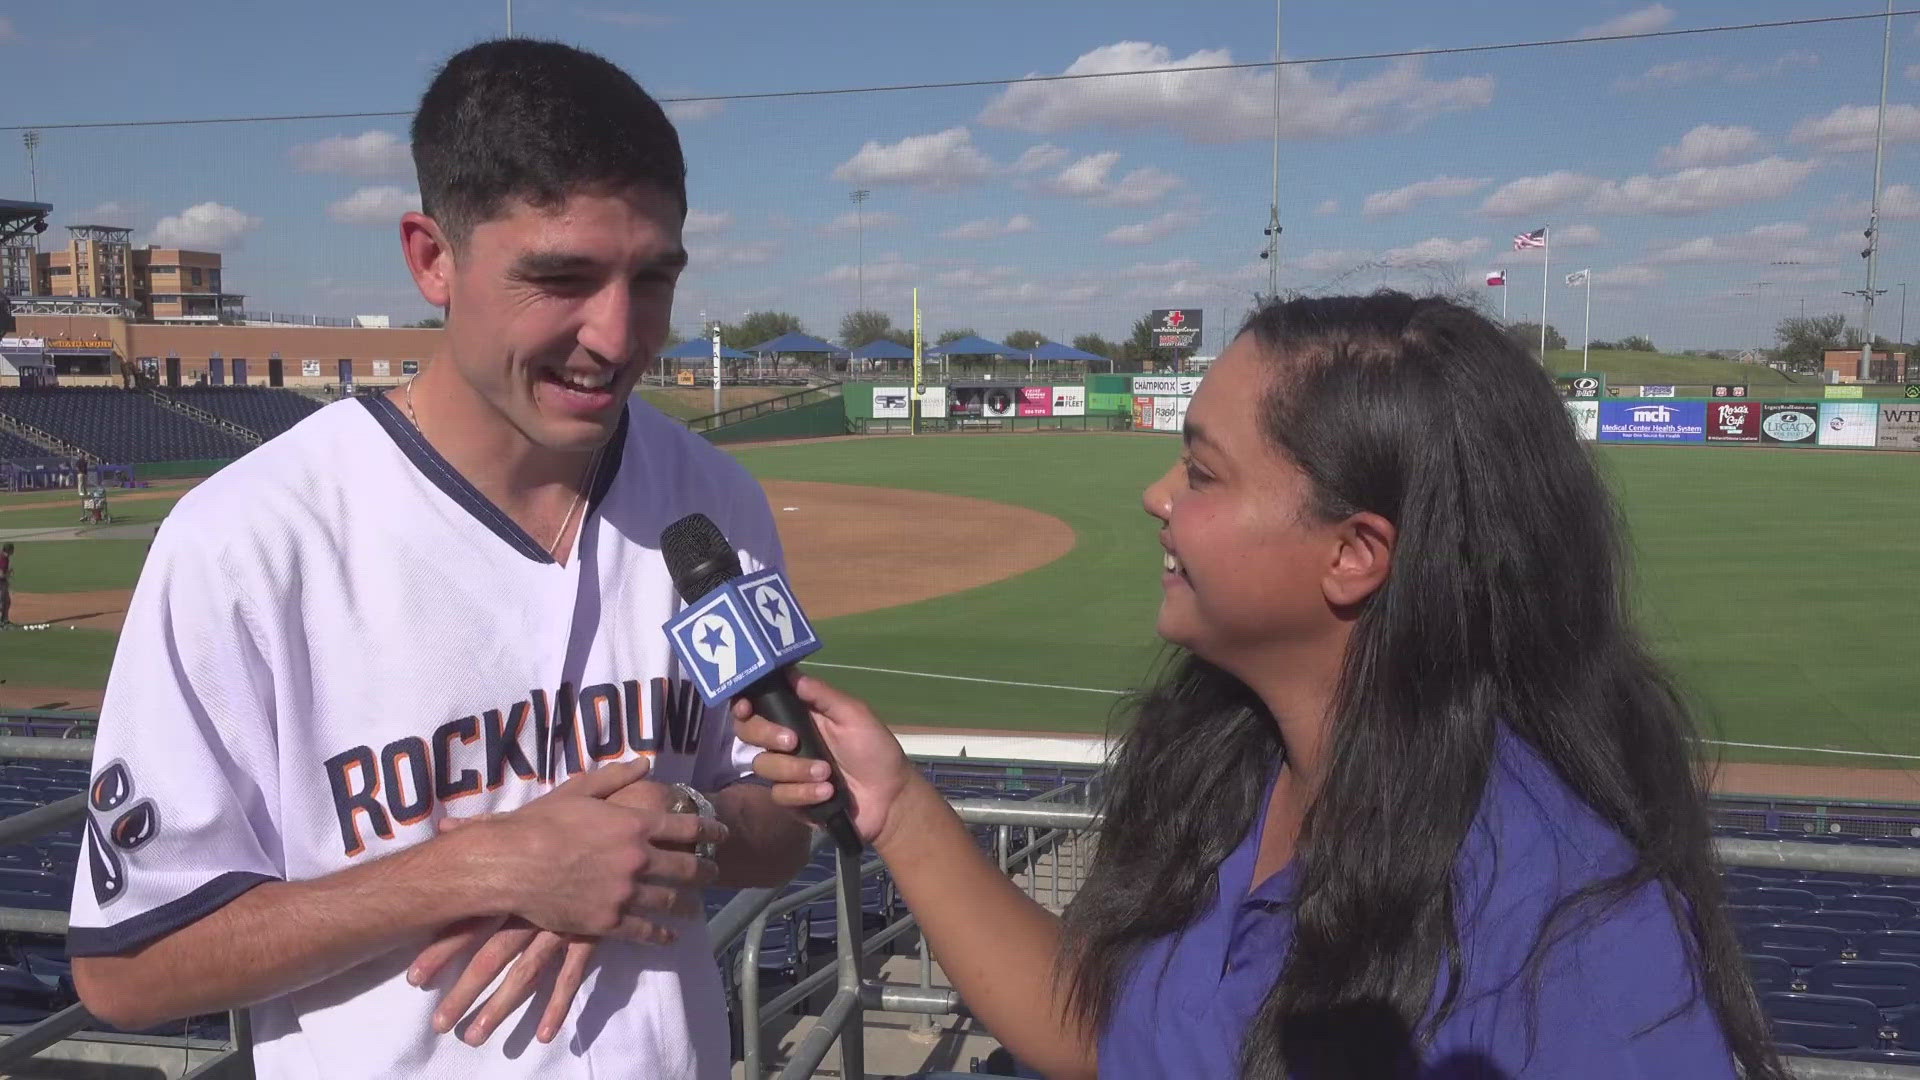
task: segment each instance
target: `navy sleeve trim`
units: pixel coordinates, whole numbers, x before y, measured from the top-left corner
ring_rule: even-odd
[[[108,927],[69,927],[67,948],[69,956],[111,956],[129,953],[210,914],[261,883],[279,879],[252,872],[233,871],[224,873],[177,899]]]

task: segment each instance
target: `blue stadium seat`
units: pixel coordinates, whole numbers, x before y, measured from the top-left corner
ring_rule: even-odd
[[[1750,979],[1756,993],[1761,994],[1774,991],[1805,990],[1805,986],[1795,982],[1796,977],[1792,966],[1778,956],[1764,955],[1747,955],[1745,959]]]
[[[1828,927],[1840,931],[1851,941],[1864,934],[1887,929],[1887,920],[1882,916],[1873,912],[1846,910],[1824,910],[1793,913],[1790,921],[1800,925]]]
[[[1859,887],[1855,884],[1811,879],[1805,879],[1792,885],[1793,889],[1811,893],[1818,897],[1822,907],[1850,907],[1850,905],[1831,903],[1835,901],[1853,895]]]
[[[1920,965],[1901,962],[1857,960],[1826,961],[1813,967],[1804,976],[1805,987],[1810,993],[1862,998],[1869,1001],[1882,1011],[1904,1009],[1920,1003]]]
[[[1741,888],[1758,888],[1769,884],[1768,879],[1743,871],[1729,870],[1722,870],[1721,878],[1723,889],[1729,891]]]
[[[1913,901],[1893,896],[1856,894],[1829,906],[1872,912],[1883,915],[1890,924],[1913,917],[1917,914]]]
[[[1815,894],[1796,887],[1767,887],[1743,892],[1743,902],[1747,903],[1789,908],[1800,910],[1816,910],[1821,906],[1819,898]]]
[[[1736,925],[1759,925],[1790,922],[1800,913],[1791,909],[1748,905],[1731,905],[1726,909]]]
[[[1827,960],[1846,958],[1848,946],[1845,935],[1831,928],[1792,924],[1765,925],[1736,927],[1736,931],[1746,953],[1778,956],[1797,968],[1807,968]]]
[[[47,387],[0,390],[0,412],[114,463],[126,463],[238,457],[252,447],[248,442],[157,402],[143,392],[106,387]]]
[[[1859,959],[1896,961],[1920,963],[1920,932],[1913,931],[1892,930],[1865,934],[1855,940],[1855,950]]]
[[[203,410],[267,438],[277,436],[322,407],[321,402],[290,390],[258,386],[201,386],[164,390],[169,397]]]
[[[1880,1048],[1894,1037],[1896,1029],[1886,1022],[1871,1002],[1861,998],[1789,992],[1774,992],[1761,995],[1761,1003],[1776,1041],[1793,1043],[1817,1051],[1826,1051]]]

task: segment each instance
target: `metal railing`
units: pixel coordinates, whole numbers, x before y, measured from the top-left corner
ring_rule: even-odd
[[[708,921],[715,956],[721,963],[737,947],[736,979],[746,1076],[755,1080],[767,1076],[766,1026],[832,984],[834,993],[804,1037],[792,1048],[778,1076],[785,1080],[813,1075],[835,1044],[841,1048],[841,1076],[861,1076],[864,1062],[864,1012],[870,1009],[927,1016],[967,1014],[955,991],[933,985],[931,957],[923,938],[918,944],[921,977],[917,986],[864,978],[863,961],[918,926],[912,913],[901,914],[868,936],[863,925],[862,882],[885,873],[880,860],[839,852],[833,876],[794,891],[771,888],[744,890]],[[1010,876],[1026,875],[1025,890],[1039,900],[1042,856],[1052,855],[1048,901],[1057,910],[1062,898],[1061,856],[1069,841],[1099,825],[1101,813],[1086,802],[1093,779],[1072,779],[1027,800],[959,799],[952,803],[963,823],[992,828],[995,862]],[[1726,865],[1782,868],[1920,878],[1920,850],[1718,836],[1715,851]],[[759,960],[767,926],[831,895],[836,899],[834,961],[800,977],[770,1000],[762,1000]],[[0,1074],[12,1074],[31,1058],[95,1022],[82,1004],[75,1004],[13,1034],[0,1048]],[[186,1046],[214,1054],[185,1074],[194,1080],[251,1077],[251,1037],[244,1010],[230,1014],[230,1038],[223,1044],[187,1039]],[[80,822],[85,812],[83,793],[0,820],[0,846],[26,841]],[[1792,1057],[1787,1064],[1800,1080],[1920,1080],[1920,1068]],[[0,734],[0,760],[90,761],[94,742],[86,737],[56,738]],[[67,918],[59,912],[0,907],[0,930],[57,936],[66,933]],[[1082,862],[1076,845],[1067,891],[1081,885]]]
[[[684,421],[690,430],[703,433],[777,412],[786,411],[839,396],[841,383],[830,382],[761,401],[724,409],[719,412],[691,418]]]
[[[244,427],[235,422],[176,398],[157,387],[151,387],[146,391],[159,404],[233,436],[253,447],[260,445],[264,440],[260,433]]]

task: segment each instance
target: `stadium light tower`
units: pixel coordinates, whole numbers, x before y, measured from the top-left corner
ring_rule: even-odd
[[[30,177],[30,199],[38,203],[37,186],[37,148],[42,138],[38,131],[28,131],[23,134],[23,142],[27,154]],[[40,251],[39,234],[35,233],[33,241],[33,248],[36,256]]]

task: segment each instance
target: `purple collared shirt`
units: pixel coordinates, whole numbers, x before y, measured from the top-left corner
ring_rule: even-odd
[[[1455,1011],[1421,1050],[1421,1077],[1434,1080],[1588,1077],[1612,1080],[1682,1076],[1700,1080],[1733,1080],[1737,1072],[1722,1033],[1697,981],[1679,928],[1657,884],[1643,887],[1596,919],[1576,920],[1577,930],[1551,947],[1540,967],[1532,1020],[1525,965],[1539,929],[1559,898],[1625,868],[1632,854],[1627,843],[1575,796],[1524,742],[1502,729],[1481,809],[1461,848],[1456,905],[1463,977]],[[1134,963],[1098,1044],[1102,1078],[1236,1078],[1242,1039],[1281,970],[1291,945],[1296,867],[1293,863],[1249,892],[1265,810],[1218,872],[1219,895],[1186,930],[1148,944]]]

